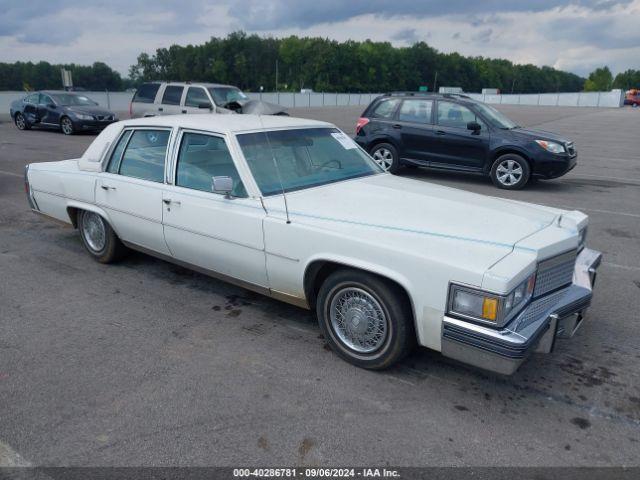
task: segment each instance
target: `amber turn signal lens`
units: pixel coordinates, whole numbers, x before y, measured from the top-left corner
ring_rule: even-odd
[[[495,321],[497,317],[498,303],[498,299],[485,297],[483,301],[482,312],[482,317],[488,320]]]

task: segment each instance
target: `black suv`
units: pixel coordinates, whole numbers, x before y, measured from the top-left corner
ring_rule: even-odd
[[[489,175],[496,187],[506,189],[519,189],[525,186],[531,177],[548,179],[560,177],[576,166],[577,157],[573,142],[552,133],[522,128],[491,106],[462,95],[402,92],[382,95],[370,104],[357,122],[355,141],[368,152],[386,170],[396,174],[402,165],[418,166]]]

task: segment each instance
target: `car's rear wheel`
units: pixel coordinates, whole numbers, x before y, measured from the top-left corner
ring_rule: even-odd
[[[376,163],[386,171],[396,174],[400,167],[399,156],[396,148],[392,145],[388,143],[381,143],[376,145],[371,149],[370,154]]]
[[[75,131],[75,129],[73,123],[69,117],[65,116],[61,118],[60,123],[61,131],[66,135],[72,135]]]
[[[329,345],[340,357],[357,366],[369,369],[384,369],[394,364],[410,352],[415,342],[415,336],[410,305],[402,291],[394,284],[372,274],[356,270],[345,269],[336,271],[325,280],[319,291],[316,309],[320,327]]]
[[[101,263],[110,263],[120,259],[126,254],[127,250],[108,223],[97,213],[83,210],[78,213],[78,227],[84,246],[94,259]]]
[[[15,114],[14,120],[16,127],[20,130],[27,130],[31,128],[31,126],[26,119],[22,113],[19,112]]]
[[[492,166],[490,174],[492,180],[495,186],[502,189],[515,190],[523,188],[529,180],[530,176],[530,169],[528,161],[519,155],[510,153],[501,156],[496,159]]]

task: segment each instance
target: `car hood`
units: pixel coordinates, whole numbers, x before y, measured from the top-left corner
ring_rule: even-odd
[[[513,134],[513,135],[526,138],[529,138],[533,140],[537,139],[554,141],[563,144],[571,141],[566,138],[554,133],[541,130],[531,129],[519,127],[509,131]]]
[[[102,107],[98,106],[63,106],[64,110],[69,112],[85,114],[92,115],[112,115],[114,113]]]
[[[257,115],[276,115],[285,112],[285,108],[279,105],[259,100],[242,100],[236,102],[240,107],[239,113]],[[224,107],[228,109],[228,106]]]
[[[551,225],[559,214],[552,209],[473,193],[388,174],[380,174],[289,193],[287,199],[291,221],[307,224],[313,227],[336,232],[349,238],[360,237],[361,241],[387,245],[391,249],[412,251],[421,256],[429,256],[443,261],[467,265],[471,269],[483,271],[513,251],[519,241]],[[284,211],[282,197],[265,198],[265,205],[270,215],[283,217]]]

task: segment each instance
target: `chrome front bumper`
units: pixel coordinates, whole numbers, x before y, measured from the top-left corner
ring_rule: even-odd
[[[596,271],[602,259],[602,253],[585,248],[577,256],[572,284],[564,289],[545,295],[532,301],[522,312],[503,328],[497,329],[446,316],[444,317],[442,335],[442,354],[446,356],[483,369],[507,375],[513,374],[532,352],[548,353],[552,351],[557,337],[570,338],[583,323],[584,315],[591,302],[592,292],[596,277]]]

